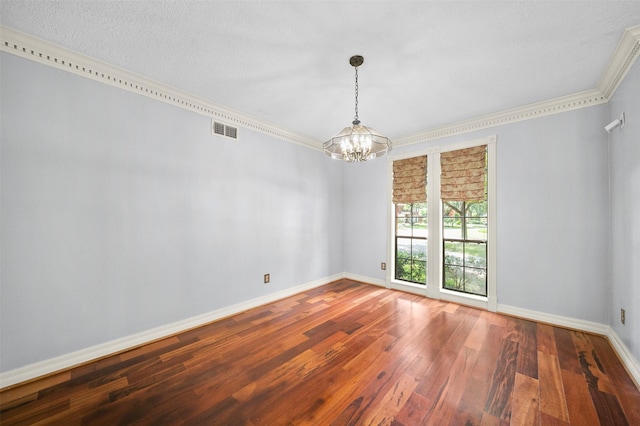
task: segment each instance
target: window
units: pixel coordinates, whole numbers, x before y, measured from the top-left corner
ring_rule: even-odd
[[[393,197],[394,219],[394,251],[395,279],[425,285],[427,277],[427,198],[426,190],[427,160],[426,155],[398,160],[393,162]]]
[[[443,214],[442,218],[443,254],[442,258],[443,270],[443,288],[460,292],[483,296],[487,296],[487,238],[488,232],[487,197],[487,147],[483,145],[474,147],[441,153],[441,196],[443,203],[442,210]]]
[[[407,281],[420,284],[426,284],[427,264],[427,202],[422,203],[417,203],[395,204],[395,278],[399,280]]]
[[[432,298],[467,304],[492,311],[497,311],[496,270],[496,136],[489,136],[480,139],[429,147],[423,150],[390,158],[388,169],[390,193],[388,254],[390,265],[386,281],[389,287],[424,295]]]
[[[483,296],[487,296],[487,201],[483,200],[478,202],[454,201],[443,202],[443,288]]]

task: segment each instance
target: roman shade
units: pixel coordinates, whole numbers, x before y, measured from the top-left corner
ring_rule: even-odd
[[[420,203],[426,202],[427,198],[426,189],[427,155],[416,157],[393,161],[393,204]]]
[[[441,153],[440,159],[441,165],[441,199],[444,201],[477,201],[485,199],[486,152],[486,145],[446,152]]]

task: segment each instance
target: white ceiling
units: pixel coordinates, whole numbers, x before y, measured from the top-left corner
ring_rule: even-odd
[[[327,139],[354,120],[354,71],[347,61],[356,53],[366,58],[359,70],[359,114],[362,122],[395,139],[463,120],[593,89],[598,83],[625,29],[640,24],[640,1],[244,1],[140,0],[134,1],[0,0],[0,22],[5,25],[238,111],[300,135],[320,141]]]

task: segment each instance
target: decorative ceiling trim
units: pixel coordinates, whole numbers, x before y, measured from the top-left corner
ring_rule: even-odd
[[[468,120],[437,128],[392,141],[396,147],[420,143],[494,127],[554,114],[600,104],[608,101],[598,89],[541,102]]]
[[[0,51],[12,54],[44,64],[135,93],[232,124],[247,128],[284,140],[318,150],[322,148],[319,142],[270,124],[245,114],[211,102],[188,93],[173,88],[161,83],[86,56],[4,26],[0,26]]]
[[[628,29],[624,32],[612,57],[597,87],[607,99],[610,99],[621,82],[640,55],[640,26],[636,26]]]
[[[0,51],[9,53],[136,93],[232,124],[251,129],[290,142],[317,150],[322,150],[322,142],[302,136],[242,113],[170,87],[166,85],[47,42],[4,26],[0,26]],[[398,147],[411,145],[498,126],[596,105],[608,102],[628,72],[640,55],[640,25],[625,30],[597,87],[591,90],[471,119],[440,127],[397,139],[392,143]]]
[[[640,26],[626,29],[601,79],[596,88],[588,91],[562,97],[471,119],[429,130],[394,140],[394,146],[400,147],[456,135],[544,116],[591,106],[608,102],[619,85],[640,55]]]

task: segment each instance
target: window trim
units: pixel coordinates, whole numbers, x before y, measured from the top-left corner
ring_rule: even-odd
[[[393,268],[392,276],[394,280],[399,282],[406,283],[414,284],[422,286],[426,286],[426,282],[422,283],[415,281],[400,280],[396,277],[397,273],[396,262],[398,251],[398,239],[408,239],[412,240],[412,255],[410,259],[411,263],[414,264],[413,251],[413,240],[424,240],[426,249],[428,254],[428,235],[423,237],[414,236],[412,227],[412,236],[407,236],[403,235],[399,236],[397,234],[397,211],[394,211],[393,215],[394,219],[393,230],[394,228],[393,237],[393,262],[389,264],[391,264]],[[397,203],[400,204],[412,204],[412,213],[413,211],[413,205],[422,203]],[[425,269],[428,264],[428,259],[425,259]],[[425,281],[427,280],[427,276],[425,274]],[[412,214],[411,218],[415,217]],[[427,214],[427,220],[428,218],[428,212]]]
[[[497,192],[496,166],[497,136],[491,135],[486,137],[460,142],[440,145],[387,157],[388,190],[387,245],[387,263],[392,266],[387,269],[386,283],[387,287],[411,292],[433,298],[472,306],[497,312],[496,252],[497,218]],[[487,188],[487,210],[488,222],[487,245],[487,297],[451,291],[443,288],[442,248],[443,240],[442,231],[442,203],[440,199],[440,153],[455,150],[468,148],[480,145],[487,145],[487,171],[488,175]],[[394,247],[394,226],[395,214],[393,210],[392,195],[393,172],[392,167],[393,161],[427,154],[427,194],[429,227],[427,233],[427,285],[412,285],[411,283],[394,279],[395,264]]]
[[[429,157],[440,152],[437,146],[431,148],[414,151],[409,153],[392,155],[387,156],[387,180],[389,183],[388,187],[387,212],[387,265],[391,265],[387,268],[386,283],[386,287],[425,296],[429,285],[429,265],[431,261],[430,256],[431,247],[429,242],[431,237],[431,231],[427,229],[427,284],[419,284],[395,279],[395,211],[393,201],[393,161],[414,157],[427,155],[427,175],[429,174],[430,161]],[[428,208],[427,221],[431,212],[431,208],[427,197]],[[427,188],[429,188],[429,178],[427,177]]]

